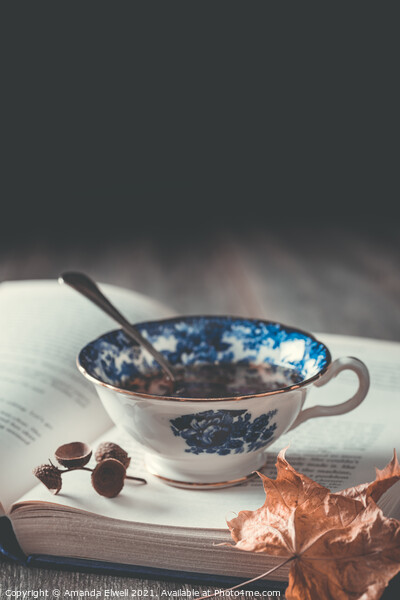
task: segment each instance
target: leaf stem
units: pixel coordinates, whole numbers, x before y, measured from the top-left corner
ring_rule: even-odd
[[[347,561],[352,561],[356,559],[364,558],[366,556],[371,556],[379,553],[382,550],[375,550],[370,552],[366,552],[362,554],[356,554],[349,556],[338,557],[334,556],[327,557],[323,556],[315,557],[307,555],[306,559],[314,561],[344,561],[349,560]],[[303,554],[300,552],[299,557]]]
[[[277,570],[281,567],[290,562],[296,558],[296,556],[292,556],[290,557],[269,570],[263,573],[262,574],[251,579],[243,582],[230,588],[225,589],[222,593],[228,592],[237,589],[261,579],[272,573]],[[222,594],[219,592],[215,592],[215,593],[205,596],[200,597],[198,600],[204,600],[218,596]]]

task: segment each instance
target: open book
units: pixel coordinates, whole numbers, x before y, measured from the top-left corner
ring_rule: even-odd
[[[93,338],[114,327],[111,321],[87,301],[70,289],[55,282],[9,282],[0,285],[0,461],[0,499],[23,551],[31,564],[62,563],[108,565],[135,566],[136,572],[179,573],[184,577],[190,573],[242,577],[255,576],[278,564],[279,559],[214,545],[231,541],[225,519],[243,509],[254,510],[264,503],[264,491],[257,477],[238,487],[208,491],[187,490],[170,487],[145,472],[140,446],[112,426],[93,386],[82,377],[75,365],[75,358],[80,348]],[[388,462],[398,441],[400,370],[400,344],[339,336],[316,334],[330,348],[333,357],[354,355],[366,362],[371,374],[371,389],[365,401],[354,411],[346,415],[312,420],[280,438],[268,450],[264,472],[274,477],[276,455],[280,449],[291,444],[286,456],[294,467],[334,490],[374,479],[374,466],[381,468]],[[147,478],[148,485],[140,486],[127,481],[120,495],[113,499],[104,498],[93,491],[88,471],[74,471],[63,477],[62,491],[54,497],[32,474],[32,468],[53,458],[54,450],[61,444],[72,441],[83,441],[95,447],[103,440],[117,442],[133,457],[127,473]],[[172,315],[172,311],[138,294],[110,286],[104,286],[105,291],[133,322]],[[350,397],[356,387],[355,375],[348,372],[326,386],[311,391],[306,404],[336,403]],[[382,497],[381,505],[386,515],[400,517],[399,483]],[[289,571],[284,567],[274,573],[274,579],[285,580]]]

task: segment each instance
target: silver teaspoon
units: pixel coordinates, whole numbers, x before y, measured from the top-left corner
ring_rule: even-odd
[[[65,272],[57,279],[60,284],[64,283],[70,286],[95,304],[119,324],[126,334],[138,344],[147,350],[153,357],[173,383],[176,383],[176,378],[171,370],[170,366],[164,357],[139,333],[111,303],[104,295],[93,280],[83,273],[77,272]]]

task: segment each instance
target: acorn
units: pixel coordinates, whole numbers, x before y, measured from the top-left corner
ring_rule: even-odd
[[[126,451],[118,445],[114,443],[110,442],[102,442],[98,447],[95,453],[95,459],[98,463],[108,458],[112,458],[117,460],[123,464],[126,470],[129,467],[131,460]]]
[[[55,496],[61,489],[62,485],[61,471],[57,467],[52,464],[44,464],[34,468],[32,472]]]
[[[92,454],[92,450],[87,444],[80,442],[72,442],[59,446],[55,452],[55,457],[61,465],[69,469],[79,468],[85,466],[89,461]]]
[[[92,484],[97,493],[108,498],[112,498],[118,495],[124,486],[126,471],[125,466],[119,461],[114,458],[106,458],[97,464],[96,468],[93,471],[91,477]]]

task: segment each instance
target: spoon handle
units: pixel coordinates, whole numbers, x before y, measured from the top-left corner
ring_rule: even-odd
[[[103,294],[93,280],[83,273],[77,272],[65,272],[58,279],[59,283],[64,283],[70,286],[95,304],[118,323],[122,328],[126,334],[149,352],[159,364],[168,376],[170,380],[174,382],[175,378],[168,363],[165,359],[125,318]]]

